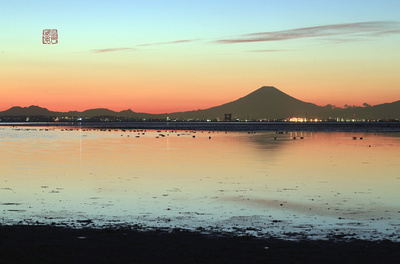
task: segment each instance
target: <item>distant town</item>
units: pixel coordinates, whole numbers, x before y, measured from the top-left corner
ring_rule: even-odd
[[[320,122],[322,123],[331,122],[335,123],[344,122],[400,122],[399,118],[393,119],[374,119],[342,118],[334,118],[324,119],[300,117],[289,117],[281,119],[246,119],[232,118],[230,113],[225,118],[205,119],[183,118],[135,118],[129,117],[107,116],[81,117],[77,116],[6,116],[0,117],[0,122],[6,123],[13,122],[53,122],[57,123],[58,122],[62,123],[67,122],[139,122],[277,122],[300,123],[316,123]]]

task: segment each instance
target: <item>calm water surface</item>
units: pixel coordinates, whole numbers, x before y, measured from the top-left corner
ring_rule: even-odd
[[[50,223],[74,225],[85,225],[88,218],[93,222],[89,225],[128,224],[139,224],[151,227],[177,227],[191,229],[202,227],[207,231],[217,230],[295,238],[304,236],[322,238],[333,234],[359,238],[400,240],[400,133],[384,134],[341,132],[291,132],[280,134],[273,132],[219,132],[161,131],[83,130],[68,128],[23,128],[1,127],[0,132],[0,220],[1,224],[30,223]]]

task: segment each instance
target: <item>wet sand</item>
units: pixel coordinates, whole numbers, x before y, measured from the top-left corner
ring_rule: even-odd
[[[249,236],[234,236],[220,233],[204,234],[176,229],[168,231],[163,230],[147,231],[129,227],[94,229],[87,228],[75,229],[66,227],[13,225],[14,226],[0,226],[0,249],[1,263],[399,263],[400,257],[400,244],[388,241],[366,241],[353,239],[347,240],[338,237],[323,241],[313,240],[306,240],[294,241],[271,238],[257,238]]]

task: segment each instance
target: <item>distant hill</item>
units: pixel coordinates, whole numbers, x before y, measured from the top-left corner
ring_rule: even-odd
[[[98,108],[96,109],[85,110],[85,111],[79,113],[79,115],[87,117],[100,116],[118,116],[118,112],[113,111],[105,108]]]
[[[400,119],[400,99],[399,101],[388,103],[381,104],[369,107],[358,107],[363,109],[359,112],[359,116],[362,116],[366,118],[375,119]],[[351,109],[345,109],[344,112],[349,112]]]
[[[5,111],[1,112],[0,111],[0,116],[54,116],[54,112],[48,110],[48,109],[37,106],[31,105],[33,106],[25,107],[18,107],[20,106],[13,107]]]
[[[92,109],[86,110],[82,112],[75,111],[65,112],[57,112],[49,111],[48,109],[33,105],[28,107],[18,107],[20,106],[13,107],[5,111],[0,112],[0,116],[6,117],[21,116],[68,116],[86,117],[107,116],[114,116],[133,117],[136,113],[131,110],[125,110],[120,112],[116,112],[105,108]]]
[[[116,112],[105,108],[91,109],[81,112],[53,112],[39,106],[19,107],[13,107],[0,113],[0,117],[33,116],[46,116],[50,117],[61,116],[75,116],[92,118],[102,116],[109,116],[129,118],[143,118],[164,119],[168,117],[171,119],[216,119],[223,120],[226,114],[231,114],[233,119],[246,120],[244,119],[254,120],[267,119],[265,120],[282,119],[290,117],[303,117],[323,119],[334,118],[383,119],[396,119],[400,118],[400,101],[372,106],[338,108],[328,105],[323,107],[296,99],[271,86],[264,86],[245,96],[234,101],[218,106],[202,110],[180,112],[160,114],[137,113],[129,109],[120,112]]]

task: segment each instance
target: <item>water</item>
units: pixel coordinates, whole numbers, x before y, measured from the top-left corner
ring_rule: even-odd
[[[289,238],[328,238],[334,236],[354,237],[365,239],[389,239],[400,242],[400,150],[400,133],[312,132],[291,132],[279,134],[272,132],[248,132],[125,130],[101,130],[72,128],[14,127],[1,127],[0,132],[0,220],[1,224],[34,223],[79,226],[98,226],[124,224],[137,224],[152,228],[171,228],[200,229],[205,232],[218,231]]]

